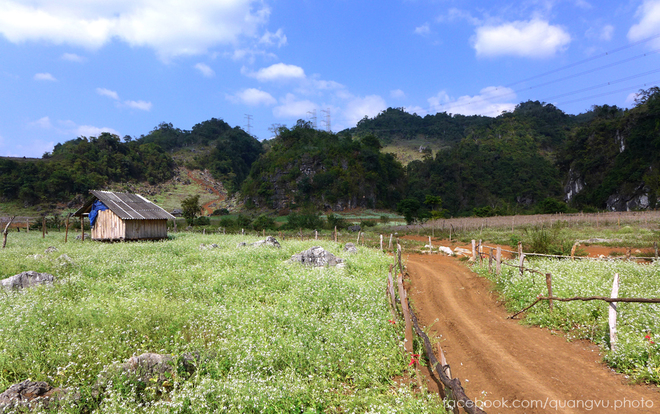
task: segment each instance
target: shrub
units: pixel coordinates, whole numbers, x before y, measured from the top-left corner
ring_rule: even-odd
[[[203,226],[210,225],[210,218],[205,216],[201,216],[196,218],[193,220],[193,225],[198,226]]]
[[[229,215],[229,210],[225,208],[220,208],[222,209],[217,209],[213,211],[212,215],[215,216],[224,216]]]
[[[258,231],[268,229],[275,229],[275,222],[273,218],[265,214],[260,214],[252,223],[252,228]]]

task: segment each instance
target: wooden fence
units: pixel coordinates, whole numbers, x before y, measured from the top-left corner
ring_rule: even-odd
[[[401,259],[401,246],[397,244],[397,251],[395,257],[395,262],[398,266],[399,271],[397,277],[398,299],[395,292],[392,271],[395,265],[390,266],[387,283],[387,295],[395,322],[397,313],[401,315],[405,322],[405,337],[404,348],[411,357],[411,364],[416,366],[416,354],[413,354],[413,330],[422,341],[424,345],[425,355],[429,365],[429,372],[435,372],[445,389],[440,388],[440,395],[445,403],[445,407],[450,407],[455,414],[459,414],[459,408],[470,414],[486,414],[474,402],[467,397],[459,379],[451,377],[451,369],[439,344],[437,345],[439,360],[436,356],[429,338],[421,328],[414,312],[409,306],[407,298],[407,293],[403,284],[403,278],[404,270]]]

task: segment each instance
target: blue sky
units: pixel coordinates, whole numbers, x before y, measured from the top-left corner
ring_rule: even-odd
[[[421,116],[441,112],[495,116],[527,100],[550,102],[571,115],[584,112],[596,103],[632,107],[636,90],[660,84],[660,0],[597,1],[591,0],[486,1],[466,0],[305,1],[275,0],[0,0],[0,155],[38,157],[58,143],[81,136],[96,136],[103,131],[138,137],[166,121],[183,130],[212,117],[246,128],[250,117],[250,132],[259,139],[270,138],[273,124],[293,125],[299,119],[311,120],[315,113],[318,128],[327,129],[328,114],[332,132],[353,126],[365,116],[373,117],[388,107],[402,107]]]

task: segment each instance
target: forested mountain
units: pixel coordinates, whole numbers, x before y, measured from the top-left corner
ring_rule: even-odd
[[[232,128],[225,121],[214,118],[194,125],[190,132],[174,128],[172,124],[162,123],[147,135],[140,138],[142,142],[154,143],[166,150],[175,150],[187,147],[212,146],[209,151],[202,152],[186,165],[190,168],[199,169],[208,169],[216,179],[222,181],[225,187],[232,193],[238,190],[249,173],[252,164],[264,150],[259,141],[245,132],[239,127]]]
[[[357,207],[414,209],[414,216],[422,218],[441,208],[449,215],[479,215],[602,209],[621,210],[658,207],[660,192],[660,88],[654,87],[638,93],[637,103],[631,110],[599,105],[580,115],[568,115],[550,104],[528,101],[497,117],[451,115],[444,113],[422,117],[392,107],[373,118],[363,118],[355,128],[335,134],[313,129],[310,123],[301,120],[291,129],[282,126],[274,139],[262,144],[242,130],[216,118],[196,124],[189,132],[164,122],[147,134],[135,139],[103,133],[98,137],[81,137],[58,145],[41,160],[25,161],[0,158],[0,199],[21,200],[27,205],[50,201],[67,201],[92,189],[103,188],[114,182],[141,181],[159,183],[170,178],[176,162],[193,169],[207,169],[231,192],[240,191],[246,207],[279,210],[300,206],[337,210]],[[382,153],[382,144],[398,140],[420,137],[444,142],[437,153],[424,152],[422,160],[410,162],[405,168],[392,154]]]
[[[103,133],[98,137],[82,137],[56,145],[52,153],[48,153],[40,160],[16,160],[0,158],[0,197],[4,200],[20,200],[27,206],[43,202],[68,202],[78,194],[86,195],[89,190],[103,188],[112,183],[146,181],[154,185],[172,178],[175,163],[170,153],[186,147],[207,147],[207,151],[201,151],[187,165],[192,168],[208,169],[216,179],[221,180],[230,193],[237,190],[247,176],[251,165],[263,151],[261,143],[237,127],[233,128],[223,121],[215,118],[195,125],[190,132],[174,128],[172,124],[162,123],[148,134],[134,140],[129,136],[125,137],[123,143],[117,135]]]
[[[360,207],[393,209],[401,198],[405,180],[403,167],[392,155],[380,152],[380,143],[372,134],[355,140],[348,134],[334,134],[313,129],[309,122],[299,121],[292,129],[280,127],[277,137],[270,142],[270,149],[253,164],[250,174],[243,185],[242,194],[249,205],[280,209],[309,205],[325,209],[340,210]]]

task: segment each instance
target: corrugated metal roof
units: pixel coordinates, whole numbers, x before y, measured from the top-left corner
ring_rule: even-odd
[[[138,194],[120,193],[105,191],[90,191],[91,194],[102,202],[115,214],[122,219],[127,220],[136,220],[172,219],[176,218],[163,209]],[[81,215],[92,203],[88,202],[79,210],[74,215]]]

